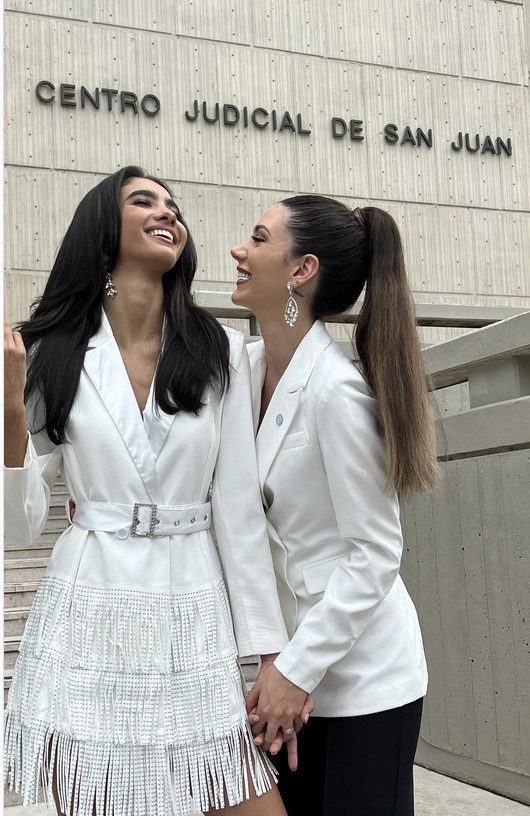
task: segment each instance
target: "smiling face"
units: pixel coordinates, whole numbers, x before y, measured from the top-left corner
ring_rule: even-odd
[[[166,189],[157,183],[145,178],[133,178],[122,187],[120,195],[121,221],[121,229],[119,249],[115,270],[135,266],[146,266],[150,271],[162,274],[173,267],[184,249],[187,238],[187,231],[177,218],[179,210]]]
[[[231,249],[232,256],[237,262],[237,288],[232,297],[233,303],[246,306],[261,320],[271,317],[282,317],[288,296],[287,281],[292,280],[298,265],[296,260],[290,260],[291,238],[285,226],[286,210],[281,204],[275,204],[262,215],[249,238],[245,242]]]

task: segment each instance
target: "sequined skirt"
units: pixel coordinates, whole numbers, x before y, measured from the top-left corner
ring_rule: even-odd
[[[242,802],[252,786],[258,794],[270,790],[269,764],[253,743],[244,708],[244,685],[239,667],[225,586],[221,578],[174,594],[137,589],[96,586],[47,574],[37,592],[20,648],[6,710],[5,755],[5,782],[23,795],[24,805],[37,803],[40,793],[53,810],[52,788],[54,780],[62,812],[85,816],[123,816],[176,816]]]

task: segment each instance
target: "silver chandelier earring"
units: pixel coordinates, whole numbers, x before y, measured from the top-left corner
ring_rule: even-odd
[[[117,295],[117,291],[112,278],[112,272],[110,268],[110,260],[106,252],[103,257],[106,270],[105,283],[105,291],[107,296],[113,298]]]
[[[298,317],[299,313],[299,309],[297,304],[293,296],[294,285],[293,285],[292,281],[288,281],[287,286],[289,293],[289,297],[285,308],[284,315],[285,322],[291,327],[294,327]]]
[[[109,270],[106,274],[105,288],[106,295],[113,298],[116,296],[117,292],[113,281],[111,272]]]

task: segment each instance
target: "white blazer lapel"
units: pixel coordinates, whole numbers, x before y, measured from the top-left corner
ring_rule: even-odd
[[[333,341],[323,323],[317,320],[298,346],[272,397],[256,438],[256,445],[260,483],[263,489],[268,475],[302,400],[303,392],[319,354]],[[257,348],[249,347],[249,352],[253,374],[252,383],[254,402],[256,402],[256,391],[259,387],[257,398],[258,402],[258,414],[265,369],[260,362],[264,357],[263,340]]]
[[[260,411],[261,407],[261,397],[266,371],[266,364],[264,344],[262,340],[247,345],[247,349],[250,361],[251,373],[251,386],[252,406],[254,433],[255,437],[258,431]]]
[[[148,399],[144,410],[143,419],[144,428],[147,434],[155,459],[159,456],[177,414],[168,414],[159,408],[155,411],[154,378]]]
[[[159,501],[160,493],[156,465],[156,457],[151,445],[121,356],[106,315],[102,310],[102,322],[99,330],[91,339],[85,356],[84,365],[85,370],[98,392],[127,447],[151,499],[155,503]]]
[[[302,387],[290,392],[286,390],[286,385],[282,378],[275,391],[264,416],[256,440],[256,446],[260,484],[264,485],[270,469],[279,451],[299,406],[302,396]]]
[[[285,374],[280,381],[274,393],[258,431],[259,418],[261,405],[261,397],[266,370],[266,364],[264,343],[262,339],[247,346],[251,367],[251,380],[254,430],[256,435],[256,446],[260,484],[263,485],[273,462],[287,433],[298,407],[301,396],[301,391],[297,386],[290,391],[286,389]]]

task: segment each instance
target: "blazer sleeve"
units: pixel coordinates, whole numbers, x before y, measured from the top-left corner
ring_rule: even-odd
[[[55,481],[62,458],[62,448],[53,444],[44,433],[34,435],[28,434],[28,443],[23,466],[18,468],[4,468],[4,527],[5,537],[11,542],[21,546],[31,545],[43,530],[47,520],[51,489]]]
[[[244,348],[244,337],[238,332],[233,345],[230,385],[224,400],[218,456],[212,486],[212,506],[214,529],[230,601],[239,656],[278,653],[288,640],[278,597],[259,485],[252,419],[249,360]]]
[[[309,692],[317,686],[328,668],[347,654],[362,634],[399,574],[402,549],[402,538],[397,497],[393,489],[385,490],[385,447],[378,423],[377,402],[363,390],[356,375],[329,381],[318,407],[316,424],[319,444],[329,487],[329,493],[341,538],[347,543],[348,556],[334,569],[321,599],[306,614],[290,642],[274,662],[278,670],[296,685]]]

